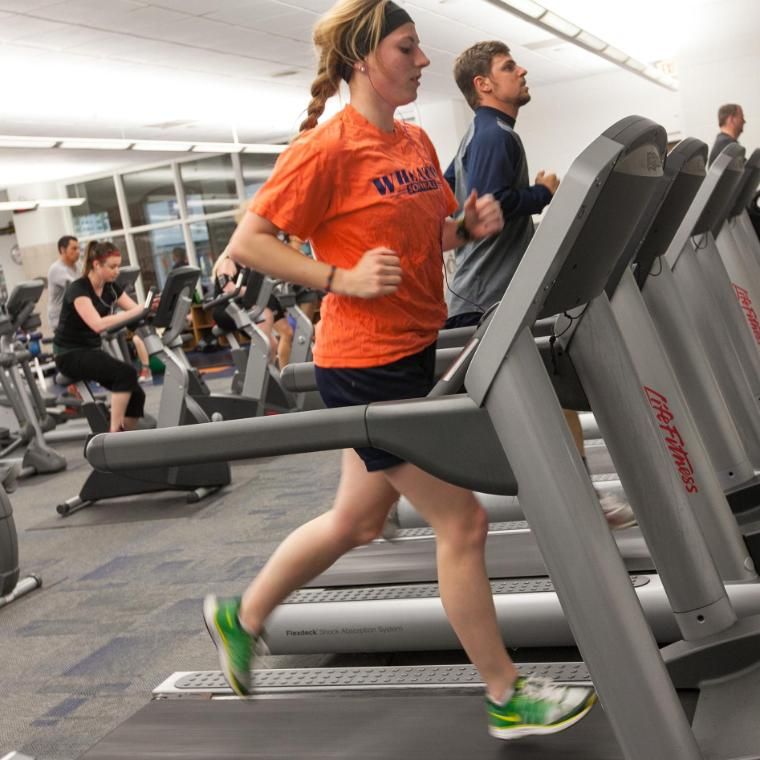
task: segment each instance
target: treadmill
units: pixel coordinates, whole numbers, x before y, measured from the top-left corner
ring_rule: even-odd
[[[466,348],[473,356],[467,375],[467,394],[160,430],[96,436],[86,447],[89,460],[103,470],[247,457],[325,448],[381,444],[416,461],[437,462],[435,447],[477,432],[499,441],[503,467],[509,467],[520,487],[521,502],[535,533],[569,625],[600,696],[618,752],[598,722],[600,711],[543,748],[576,746],[576,757],[669,760],[748,757],[760,748],[760,723],[756,720],[760,690],[760,619],[737,619],[664,444],[604,292],[614,259],[599,255],[593,240],[628,234],[661,175],[665,130],[639,117],[630,117],[611,128],[578,157],[552,202],[552,225],[542,224],[485,336]],[[204,700],[155,700],[83,756],[87,758],[123,757],[142,758],[173,754],[185,757],[357,756],[382,757],[418,750],[419,757],[504,757],[503,745],[468,734],[467,714],[482,727],[482,701],[432,677],[433,688],[416,690],[414,685],[370,692],[349,686],[355,673],[347,672],[338,689],[307,691],[291,684],[287,700],[254,699],[262,709],[245,711],[239,699],[208,699],[209,689],[199,691]],[[651,498],[639,501],[640,486],[631,491],[636,511],[669,597],[683,639],[659,652],[601,512],[529,328],[537,320],[584,305],[586,309],[573,330],[574,365],[592,362],[600,381],[588,385],[585,370],[578,372],[606,439],[617,445],[625,437],[631,445],[617,464],[623,484],[647,483]],[[699,691],[691,726],[673,686]],[[623,192],[632,218],[618,233],[619,218],[611,212]],[[532,741],[509,746],[510,758],[536,757],[536,744]],[[277,451],[263,443],[277,437]],[[457,740],[465,736],[471,741],[465,750]],[[425,735],[425,752],[419,750],[419,736]],[[631,413],[618,420],[621,407]]]
[[[653,252],[662,252],[688,203],[696,189],[694,178],[704,174],[706,147],[697,141],[686,141],[671,157],[669,173],[653,182],[649,194],[639,199],[639,215],[629,214],[631,189],[627,186],[608,196],[603,210],[606,226],[581,241],[600,259],[611,261],[606,286],[613,294],[613,310],[622,326],[633,325],[623,339],[632,349],[645,386],[665,393],[696,471],[700,487],[688,494],[689,506],[698,516],[723,579],[732,582],[731,595],[742,616],[754,613],[760,600],[760,586],[746,582],[756,580],[754,566],[730,510],[651,323],[645,335],[648,317],[628,264],[636,249],[628,241],[645,239],[649,245],[639,247],[641,274],[652,266]],[[267,644],[273,653],[384,651],[451,648],[458,646],[442,610],[435,583],[434,542],[429,532],[418,531],[405,541],[380,542],[352,551],[311,584],[320,588],[298,591],[270,617],[267,627]],[[552,585],[545,577],[546,568],[533,535],[525,523],[497,527],[488,540],[487,559],[504,640],[511,646],[572,646],[573,638]],[[489,486],[495,492],[516,493],[517,486],[508,464],[480,454],[499,449],[491,431],[473,430],[463,438],[479,437],[478,455],[462,459],[461,441],[450,441],[450,452],[433,451],[421,464],[450,480],[451,458],[468,471],[456,481],[471,488]],[[654,565],[640,531],[634,528],[616,535],[630,566],[640,574],[632,578],[658,641],[665,643],[678,638],[678,630],[659,577],[647,573]],[[554,349],[559,355],[545,361],[562,380],[555,384],[565,407],[589,406],[573,365],[576,342],[571,339],[575,330],[564,325],[553,332],[567,337]],[[401,420],[398,428],[384,430],[374,441],[402,448],[401,455],[412,459],[425,449],[425,441]],[[364,574],[366,583],[387,585],[373,588],[354,588]],[[442,381],[457,388],[460,382],[449,376]],[[634,481],[640,501],[649,498]],[[569,354],[573,361],[560,361],[560,355]],[[669,449],[665,462],[672,463],[673,451]],[[334,442],[327,440],[319,448],[331,448]],[[648,237],[646,227],[657,230]],[[649,414],[658,414],[650,403]]]
[[[704,176],[707,147],[699,140],[686,140],[679,144],[667,159],[665,175],[627,244],[626,250],[606,287],[628,345],[638,358],[637,368],[656,403],[664,398],[656,389],[672,388],[667,393],[672,408],[674,398],[681,398],[680,388],[674,389],[668,362],[653,325],[637,291],[637,282],[646,283],[659,255],[663,253]],[[700,484],[689,497],[711,542],[711,550],[725,581],[754,580],[753,563],[739,534],[722,491],[732,485],[732,478],[717,478],[714,471],[738,474],[746,457],[717,390],[707,387],[716,397],[714,404],[701,403],[700,414],[705,424],[711,425],[713,445],[708,456],[683,399],[675,410],[682,421],[679,432],[688,443],[682,449],[671,445],[670,456],[686,460],[681,463],[685,477],[696,477],[687,470],[692,467]],[[373,585],[396,583],[431,582],[436,578],[434,537],[431,530],[419,527],[397,533],[390,541],[381,540],[353,550],[308,585],[315,587]],[[495,513],[510,523],[491,525],[486,552],[489,577],[500,579],[546,575],[536,542],[525,523],[516,496],[482,495],[492,519]],[[564,407],[589,407],[564,353],[563,340],[538,340],[547,368],[551,368],[556,389]],[[654,567],[638,527],[613,533],[630,571],[652,571]],[[552,320],[548,335],[566,335],[569,326],[566,319]],[[690,359],[689,376],[693,384],[697,372],[706,370]],[[398,506],[399,512],[414,513],[407,501]],[[372,592],[357,591],[355,599],[368,598]],[[631,251],[636,252],[632,273],[628,271]],[[702,354],[701,346],[692,346],[694,353]],[[754,474],[747,461],[748,479]],[[669,301],[676,301],[675,285]]]
[[[752,237],[746,235],[743,220],[748,220],[747,207],[760,182],[760,149],[755,149],[745,164],[742,178],[738,186],[727,216],[716,237],[716,244],[730,277],[733,286],[756,343],[760,343],[760,325],[758,321],[756,309],[760,307],[760,241],[751,226]]]

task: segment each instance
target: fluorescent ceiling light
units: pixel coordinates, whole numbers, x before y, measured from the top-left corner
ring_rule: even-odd
[[[626,62],[626,66],[640,73],[644,72],[648,69],[647,65],[643,63],[632,58],[628,58]]]
[[[539,18],[547,12],[545,8],[532,0],[499,0],[503,5],[535,19]]]
[[[652,82],[674,90],[679,89],[677,80],[655,68],[632,57],[627,53],[611,45],[573,23],[549,10],[534,0],[484,0],[491,5],[497,6],[502,10],[513,14],[532,24],[574,44]]]
[[[619,63],[623,63],[631,57],[626,53],[610,45],[609,45],[601,51],[601,55],[608,58],[613,61]]]
[[[37,207],[37,203],[32,201],[13,201],[9,202],[0,202],[0,211],[27,211],[35,209]]]
[[[194,143],[186,142],[181,142],[154,140],[142,140],[133,142],[132,150],[141,151],[165,151],[188,152],[193,148]]]
[[[49,137],[0,136],[0,148],[25,149],[36,148],[49,149],[53,148],[66,149],[107,150],[119,151],[124,150],[182,152],[237,153],[279,154],[285,150],[286,145],[257,144],[230,142],[184,142],[164,140],[140,140],[101,138],[71,138]]]
[[[569,37],[576,37],[581,31],[580,27],[551,12],[548,12],[539,18],[541,23],[550,29],[560,33],[562,35]]]
[[[45,207],[51,208],[60,207],[76,207],[81,205],[87,200],[84,198],[68,198],[66,199],[58,199],[42,200],[36,201],[37,206],[42,208]]]
[[[575,40],[583,45],[596,51],[601,51],[609,45],[603,40],[583,30],[581,30],[578,35],[576,35]]]
[[[239,199],[207,199],[191,198],[186,201],[188,206],[198,206],[211,207],[215,206],[220,207],[235,207],[239,205]]]
[[[58,144],[59,140],[53,138],[41,137],[7,136],[0,136],[0,148],[40,148],[44,149],[55,148]]]
[[[0,202],[0,211],[12,211],[17,212],[30,211],[39,208],[72,207],[79,206],[85,202],[86,198],[69,198],[65,199],[41,199],[28,201],[26,200],[20,200],[4,202]]]
[[[62,139],[58,147],[65,149],[106,150],[126,150],[130,148],[134,141],[121,139],[109,139],[72,138]]]
[[[245,146],[239,143],[228,143],[206,142],[202,142],[200,143],[196,143],[192,148],[192,152],[223,153],[238,153],[242,152]]]
[[[246,144],[243,151],[245,153],[280,154],[289,146],[285,145],[255,144]]]

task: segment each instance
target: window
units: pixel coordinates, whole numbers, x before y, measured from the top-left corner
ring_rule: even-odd
[[[124,228],[118,206],[115,185],[111,176],[66,186],[69,198],[85,198],[85,202],[80,206],[71,208],[75,235],[80,236],[90,236]]]
[[[189,225],[201,273],[201,284],[205,295],[211,295],[213,291],[213,285],[211,275],[211,270],[215,261],[225,248],[236,226],[234,219],[230,217],[228,218],[214,219],[201,222],[194,222]]]
[[[177,225],[136,233],[133,237],[139,265],[142,273],[143,286],[147,290],[152,287],[163,288],[167,276],[173,265],[174,261],[172,254],[176,249],[184,253],[185,249],[185,244],[181,225]]]
[[[258,189],[270,175],[278,157],[278,154],[241,154],[240,157],[246,198],[252,197]]]
[[[174,182],[174,178],[171,166],[167,165],[157,168],[122,174],[130,221],[132,227],[159,223],[180,218]]]
[[[189,216],[197,216],[231,210],[239,204],[231,158],[228,154],[180,164],[180,172]]]

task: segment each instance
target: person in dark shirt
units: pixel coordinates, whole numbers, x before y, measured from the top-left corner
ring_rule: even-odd
[[[520,139],[514,129],[519,110],[531,100],[525,77],[528,72],[513,60],[508,46],[499,41],[487,41],[471,46],[458,57],[454,70],[455,80],[475,115],[445,176],[461,207],[472,192],[493,195],[500,203],[505,223],[500,233],[478,241],[463,240],[455,254],[457,269],[450,281],[446,296],[448,309],[447,328],[477,324],[484,312],[501,300],[533,234],[532,214],[540,213],[550,201],[560,182],[554,173],[539,172],[532,186],[529,182],[526,155]]]
[[[445,327],[450,328],[477,325],[484,313],[502,299],[534,233],[533,215],[541,212],[550,202],[559,185],[556,174],[539,171],[533,185],[529,184],[526,154],[521,141],[514,129],[519,110],[532,99],[526,81],[527,70],[517,64],[511,56],[509,47],[500,41],[484,41],[471,46],[456,59],[454,70],[455,80],[476,115],[445,175],[461,207],[472,192],[491,194],[499,201],[505,222],[501,232],[478,241],[461,240],[463,244],[455,251],[457,269],[450,281],[447,294],[448,316]],[[602,496],[601,505],[609,525],[615,529],[633,526],[635,520],[631,507],[617,491]],[[563,412],[578,449],[585,463],[583,431],[576,411],[567,409]]]
[[[726,146],[737,141],[743,130],[746,123],[744,116],[742,107],[738,104],[730,103],[721,106],[718,111],[718,119],[720,131],[716,137],[709,156],[708,162],[708,166],[712,164],[720,153],[724,150]]]
[[[172,263],[171,269],[175,269],[184,266],[188,265],[187,255],[184,248],[178,246],[172,249],[171,253]]]
[[[59,322],[54,335],[53,350],[57,368],[73,381],[93,380],[112,391],[110,421],[110,432],[133,429],[144,412],[145,395],[138,382],[137,371],[132,365],[116,359],[101,348],[101,332],[139,314],[143,307],[132,300],[115,281],[119,273],[121,254],[113,244],[93,241],[87,248],[83,276],[71,282],[64,295]],[[116,308],[123,310],[116,315]]]

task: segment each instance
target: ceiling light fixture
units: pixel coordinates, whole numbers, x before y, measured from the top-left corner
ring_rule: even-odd
[[[84,198],[68,198],[66,199],[57,199],[19,200],[4,202],[0,202],[0,211],[22,212],[34,210],[38,208],[73,207],[82,205],[86,199]]]
[[[8,136],[0,136],[0,148],[35,148],[48,149],[57,147],[60,141],[54,138],[40,137]]]
[[[132,146],[133,141],[118,139],[67,138],[62,140],[57,147],[65,149],[98,150],[127,150]]]
[[[192,148],[192,152],[215,153],[238,153],[242,152],[245,146],[239,143],[227,143],[205,142],[201,142],[195,144]]]
[[[133,142],[132,150],[141,151],[155,151],[178,152],[188,152],[192,150],[194,143],[162,140],[141,140]]]
[[[661,72],[646,64],[639,61],[564,18],[556,14],[533,0],[484,0],[493,5],[578,46],[656,84],[672,90],[678,90],[679,84],[676,78]]]
[[[120,151],[128,150],[137,151],[227,153],[278,154],[285,150],[286,145],[259,144],[232,142],[183,142],[163,140],[140,140],[101,138],[73,138],[12,136],[0,135],[0,148],[21,149],[42,149],[97,150]]]

